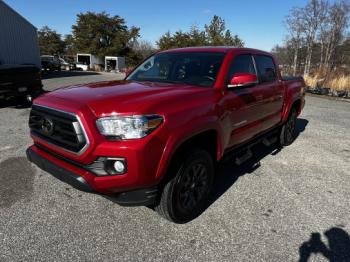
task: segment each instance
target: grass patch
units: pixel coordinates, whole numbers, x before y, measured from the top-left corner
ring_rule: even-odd
[[[318,70],[304,76],[304,78],[306,85],[311,87],[314,88],[318,87],[329,88],[332,90],[339,91],[350,91],[350,75],[348,72],[334,71],[322,70]]]

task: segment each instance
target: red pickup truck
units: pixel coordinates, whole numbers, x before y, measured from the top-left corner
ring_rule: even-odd
[[[37,98],[32,105],[29,124],[34,144],[27,149],[27,157],[31,162],[65,182],[81,190],[98,193],[111,198],[120,205],[143,205],[152,206],[164,217],[177,223],[184,223],[198,216],[204,208],[212,188],[216,164],[227,154],[245,150],[249,152],[249,146],[253,141],[262,140],[274,133],[278,138],[280,145],[289,145],[294,139],[296,119],[304,105],[304,82],[301,78],[283,79],[274,58],[268,53],[252,49],[225,47],[199,47],[170,50],[159,52],[147,59],[127,76],[125,80],[88,84],[62,88]],[[237,164],[247,158],[248,153],[236,157]]]

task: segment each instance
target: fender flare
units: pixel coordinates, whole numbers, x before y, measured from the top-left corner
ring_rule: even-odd
[[[302,97],[298,94],[295,95],[291,98],[293,99],[288,99],[289,102],[287,102],[284,108],[282,116],[282,121],[281,121],[283,125],[287,120],[290,112],[290,111],[294,103],[298,101],[299,99],[301,103]]]
[[[222,132],[221,128],[217,124],[217,117],[211,116],[200,120],[194,121],[189,125],[184,125],[179,127],[174,130],[171,135],[168,139],[161,157],[156,174],[156,178],[159,182],[165,175],[171,161],[176,152],[180,147],[185,142],[199,134],[210,130],[216,131],[217,136],[217,142],[216,151],[218,160],[222,157],[223,151],[222,139],[221,138]]]

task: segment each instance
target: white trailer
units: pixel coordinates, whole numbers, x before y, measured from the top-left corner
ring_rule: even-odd
[[[114,71],[119,72],[125,69],[126,65],[125,64],[125,58],[123,57],[110,56],[106,56],[105,59],[105,71]]]
[[[85,65],[89,67],[89,69],[94,69],[95,65],[99,65],[103,64],[103,60],[99,59],[97,56],[90,54],[82,53],[78,53],[77,56],[77,64],[81,64]]]

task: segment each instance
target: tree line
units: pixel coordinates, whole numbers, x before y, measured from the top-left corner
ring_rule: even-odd
[[[230,30],[226,28],[225,22],[220,16],[214,15],[209,25],[205,25],[203,30],[200,30],[197,26],[193,25],[188,32],[183,32],[182,30],[176,31],[173,35],[169,31],[162,36],[160,38],[157,42],[159,49],[164,50],[172,48],[177,48],[195,46],[222,46],[226,45],[229,46],[244,47],[244,42],[240,39],[238,35],[232,35]]]
[[[60,34],[46,26],[45,26],[38,31],[38,39],[41,55],[46,54],[64,56],[73,56],[77,53],[90,53],[102,58],[107,55],[124,56],[127,58],[128,62],[132,64],[137,60],[141,59],[139,52],[134,47],[135,43],[140,35],[140,28],[132,26],[128,27],[125,20],[118,15],[112,16],[105,12],[99,13],[88,12],[78,14],[76,22],[72,27],[72,34],[65,35],[64,37]]]
[[[238,35],[232,35],[230,30],[226,28],[225,20],[215,14],[210,23],[201,30],[196,26],[192,26],[188,32],[181,31],[177,31],[173,34],[168,32],[162,35],[156,43],[156,47],[148,41],[140,40],[140,28],[134,26],[128,27],[125,20],[121,17],[117,15],[113,16],[105,12],[100,13],[88,12],[78,14],[76,22],[72,27],[72,33],[64,36],[47,26],[45,26],[38,31],[38,41],[42,55],[74,56],[77,52],[84,53],[90,53],[102,58],[107,55],[125,56],[127,64],[132,66],[137,64],[150,55],[158,50],[162,50],[172,48],[194,46],[211,46],[226,45],[243,46],[244,42],[240,39]]]
[[[331,2],[324,0],[310,0],[305,6],[292,8],[284,20],[284,24],[288,33],[282,46],[275,46],[272,51],[277,57],[283,68],[294,75],[299,74],[307,75],[313,70],[331,70],[340,67],[344,67],[350,63],[350,37],[347,33],[349,22],[350,3],[346,0],[338,0]]]

